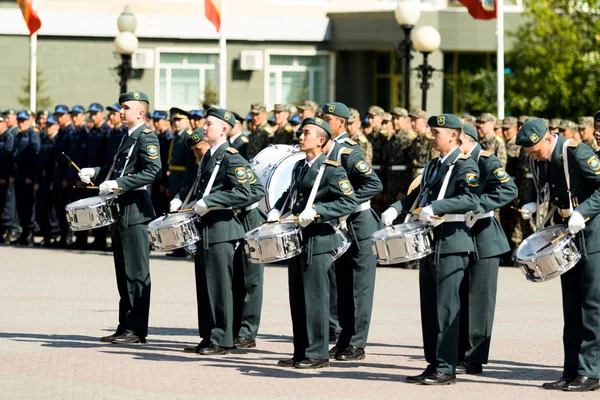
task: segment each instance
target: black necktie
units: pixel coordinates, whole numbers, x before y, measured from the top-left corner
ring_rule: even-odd
[[[441,160],[438,160],[434,166],[430,175],[429,181],[430,183],[433,182],[433,181],[437,175],[437,174],[439,171],[441,163]]]
[[[309,168],[309,165],[306,163],[305,163],[300,172],[298,181],[298,185],[301,183],[307,172]]]
[[[210,148],[205,154],[202,159],[200,169],[203,172],[207,165],[209,160],[211,157],[211,153]]]

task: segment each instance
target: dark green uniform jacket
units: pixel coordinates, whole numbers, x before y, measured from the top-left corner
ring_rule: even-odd
[[[478,168],[476,163],[471,157],[461,155],[460,149],[456,148],[450,154],[443,164],[439,167],[436,176],[432,178],[435,167],[440,158],[436,157],[427,164],[421,184],[406,197],[391,205],[399,212],[408,212],[416,199],[422,193],[417,206],[421,208],[431,204],[435,215],[440,216],[447,214],[464,214],[469,211],[477,210],[479,203],[479,193]],[[471,235],[464,222],[447,222],[439,225],[433,229],[436,250],[438,254],[451,254],[476,251]],[[445,199],[437,200],[445,176],[452,163],[455,163],[444,198]]]
[[[489,152],[483,151],[478,144],[471,153],[471,157],[478,161],[480,181],[480,204],[477,210],[482,213],[487,213],[509,204],[518,196],[517,188],[515,183],[504,169],[501,162],[496,156]],[[496,218],[494,216],[478,220],[471,229],[471,233],[475,240],[479,258],[487,258],[501,255],[511,250],[505,234]]]
[[[124,192],[117,197],[120,211],[120,223],[124,227],[147,222],[155,218],[155,215],[149,192],[144,189],[134,190],[158,181],[161,176],[160,148],[157,135],[144,124],[123,140],[115,157],[114,164],[114,169],[107,180],[116,180],[118,185]],[[98,167],[94,168],[96,174],[94,178],[95,183],[100,184],[110,169],[110,165],[102,168]],[[125,165],[131,146],[135,146],[126,167]]]

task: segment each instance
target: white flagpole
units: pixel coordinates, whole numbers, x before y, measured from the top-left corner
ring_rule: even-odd
[[[220,28],[219,49],[220,53],[219,60],[219,86],[218,90],[219,94],[219,104],[221,108],[226,108],[227,100],[227,57],[226,36],[225,29],[226,25],[225,21],[226,17],[226,0],[221,0],[220,4],[221,6],[221,15]]]
[[[37,81],[37,32],[30,36],[30,107],[29,107],[32,112],[36,112]],[[37,8],[37,0],[32,0],[32,9],[35,11]]]
[[[504,25],[504,0],[497,0],[496,4],[497,14],[497,86],[498,119],[504,119],[505,115],[504,103],[505,99],[505,95],[504,91],[505,87],[504,82]]]

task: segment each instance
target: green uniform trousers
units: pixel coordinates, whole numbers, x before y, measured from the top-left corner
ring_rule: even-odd
[[[332,266],[332,257],[331,253],[313,254],[309,264],[305,253],[288,260],[288,277],[290,305],[292,319],[294,352],[293,356],[294,360],[302,360],[306,358],[315,359],[328,359],[328,330],[330,303],[330,285],[328,273]]]
[[[116,331],[120,333],[127,331],[135,333],[137,336],[144,337],[148,336],[148,327],[151,284],[149,266],[149,242],[146,224],[137,224],[125,228],[119,222],[111,226],[112,248],[116,274],[117,286],[120,298],[119,305],[119,325]]]
[[[460,305],[459,290],[468,262],[468,253],[446,254],[438,255],[434,253],[421,259],[419,277],[421,317],[425,358],[428,363],[436,366],[436,371],[454,375],[458,358],[458,341],[460,318]]]
[[[229,242],[215,243],[210,244],[208,250],[203,250],[203,245],[198,245],[195,260],[195,270],[199,329],[200,337],[206,342],[222,347],[233,348],[233,304],[232,285],[233,263],[236,241]]]
[[[339,319],[338,310],[338,302],[337,304],[338,293],[336,273],[335,265],[332,265],[328,272],[330,285],[330,301],[329,324],[329,336],[331,337],[338,336],[341,331],[341,327]]]
[[[233,281],[234,321],[233,329],[234,337],[239,336],[253,340],[256,338],[260,323],[263,298],[264,264],[258,264],[249,261],[245,252],[241,246],[235,253],[234,260]]]
[[[461,311],[460,318],[459,351],[458,361],[470,361],[486,365],[488,361],[496,300],[498,273],[500,260],[498,256],[476,260],[471,260],[460,288]]]
[[[367,238],[358,242],[354,241],[348,251],[335,262],[338,288],[338,306],[340,323],[342,330],[338,342],[343,348],[349,345],[361,348],[366,346],[372,313],[376,270],[376,257],[373,253],[371,239]]]
[[[564,377],[574,377],[578,375],[600,379],[600,252],[583,256],[576,266],[561,276],[564,327],[563,334],[564,356]]]

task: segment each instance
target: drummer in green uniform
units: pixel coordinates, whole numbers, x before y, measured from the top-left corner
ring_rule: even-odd
[[[433,148],[441,154],[426,164],[421,184],[405,198],[395,203],[383,213],[382,218],[384,224],[390,227],[401,212],[411,212],[418,216],[420,220],[433,226],[433,253],[420,260],[419,282],[421,307],[421,317],[425,358],[429,365],[421,375],[407,377],[407,383],[419,383],[427,385],[446,385],[456,383],[455,371],[458,360],[458,343],[459,327],[458,320],[460,311],[459,288],[469,261],[470,254],[475,252],[475,247],[470,233],[465,224],[465,213],[478,210],[479,202],[479,174],[476,162],[468,155],[462,155],[459,146],[459,138],[462,131],[462,124],[457,116],[450,114],[442,114],[438,116],[431,116],[428,121],[432,134]]]
[[[331,223],[337,223],[336,219],[347,215],[355,211],[357,204],[353,188],[346,173],[340,164],[335,161],[328,160],[322,150],[331,138],[331,129],[328,123],[319,117],[304,119],[299,132],[300,150],[306,153],[306,160],[298,161],[294,167],[291,180],[291,185],[277,202],[269,214],[268,220],[273,223],[281,217],[281,213],[290,210],[294,215],[298,215],[298,224],[303,227],[302,234],[303,252],[288,261],[289,294],[293,329],[294,352],[292,358],[279,361],[278,366],[301,369],[315,369],[329,366],[328,332],[330,303],[328,270],[332,267],[332,252],[342,244]]]
[[[505,170],[500,160],[491,152],[483,151],[478,143],[478,134],[475,128],[465,123],[461,137],[461,151],[477,161],[480,177],[480,204],[477,212],[467,212],[466,217],[466,224],[474,238],[477,250],[477,259],[471,259],[461,286],[460,294],[461,302],[461,323],[459,339],[459,362],[456,373],[478,374],[482,372],[482,364],[487,364],[491,339],[496,299],[498,272],[501,255],[509,251],[510,247],[506,236],[494,214],[494,210],[509,204],[518,196],[517,186]]]
[[[531,193],[529,202],[522,207],[523,218],[529,218],[537,211],[536,196],[544,200],[544,194],[549,192],[550,210],[556,224],[568,225],[568,229],[582,255],[581,260],[573,268],[561,275],[562,297],[564,324],[563,338],[564,354],[564,363],[562,377],[554,382],[544,383],[542,387],[549,390],[586,391],[597,389],[600,385],[600,359],[598,355],[600,351],[600,279],[600,245],[600,218],[597,217],[600,212],[600,160],[588,145],[572,140],[568,141],[560,135],[550,134],[544,121],[540,119],[533,119],[524,123],[518,132],[516,142],[534,159],[535,193]]]

